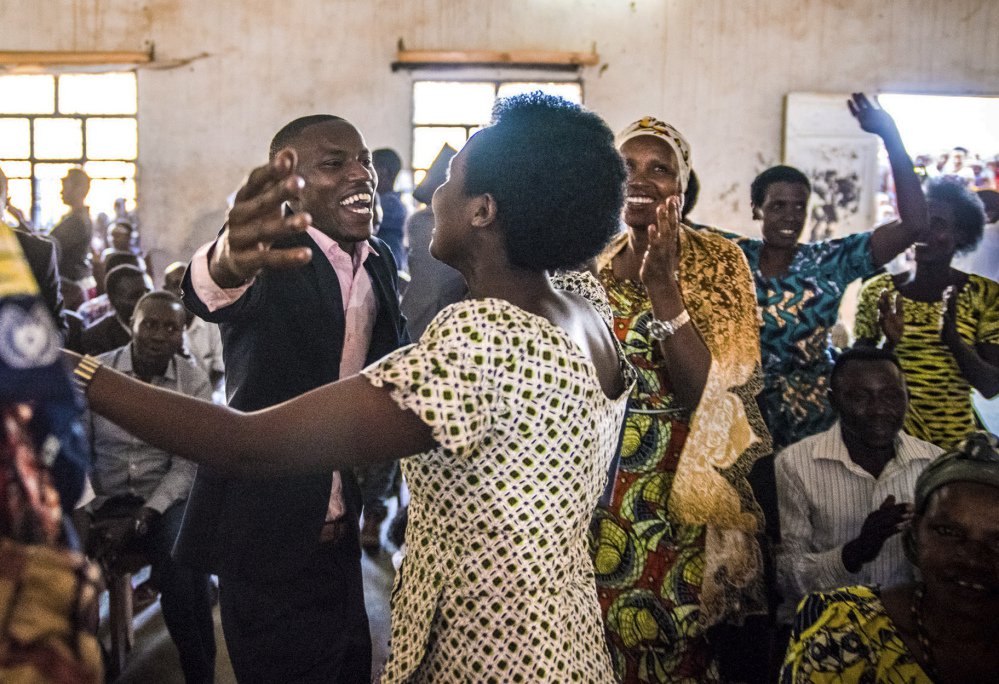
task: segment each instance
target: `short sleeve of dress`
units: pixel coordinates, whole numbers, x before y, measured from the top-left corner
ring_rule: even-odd
[[[364,369],[361,373],[375,386],[389,388],[393,399],[400,408],[411,411],[432,429],[435,440],[450,453],[461,458],[475,450],[489,432],[491,425],[490,406],[496,396],[492,387],[494,376],[493,369],[504,362],[498,356],[503,351],[488,344],[490,325],[495,326],[496,316],[487,300],[468,300],[448,306],[438,314],[424,332],[419,342],[399,349]]]
[[[878,301],[881,292],[885,289],[891,287],[891,275],[883,274],[872,279],[865,283],[860,293],[854,326],[854,335],[855,339],[880,340],[882,336],[881,330],[879,326]]]
[[[871,232],[862,232],[840,238],[809,244],[812,251],[811,257],[821,271],[825,273],[829,279],[844,286],[853,281],[870,275],[877,270],[871,255],[870,246]]]
[[[995,344],[999,344],[999,283],[987,278],[971,275],[970,279],[979,286],[981,313],[976,334],[976,342]]]
[[[590,272],[560,271],[552,274],[551,279],[553,286],[558,289],[578,295],[586,299],[593,305],[597,312],[608,327],[613,327],[613,314],[604,289],[598,280]]]

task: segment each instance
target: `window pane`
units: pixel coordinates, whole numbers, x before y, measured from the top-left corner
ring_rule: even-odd
[[[427,169],[436,157],[445,143],[449,144],[457,150],[461,149],[466,141],[466,129],[457,127],[416,127],[414,133],[413,168],[418,169]]]
[[[30,158],[30,124],[28,119],[20,118],[0,118],[0,157],[20,158],[25,159]]]
[[[61,179],[65,176],[69,169],[78,166],[70,163],[35,163],[36,183],[37,227],[45,229],[51,228],[69,209],[61,201]]]
[[[35,119],[34,136],[35,157],[41,159],[77,159],[83,157],[82,122],[77,119],[50,118],[52,119]]]
[[[31,201],[31,183],[30,179],[10,179],[8,183],[8,200],[9,204],[21,210],[30,221]]]
[[[87,157],[91,159],[134,159],[137,155],[137,127],[136,120],[131,118],[119,119],[90,118],[86,122],[86,137]]]
[[[114,201],[120,197],[124,197],[128,202],[134,204],[136,194],[135,179],[93,179],[91,185],[91,189],[87,200],[93,217],[102,211],[109,216],[114,216]]]
[[[0,167],[8,178],[30,178],[31,174],[31,166],[30,162],[24,161],[18,161],[4,160],[0,162]]]
[[[497,97],[509,97],[520,94],[528,93],[539,90],[548,94],[555,95],[577,104],[581,104],[582,100],[581,84],[574,82],[508,82],[500,84]]]
[[[55,102],[54,98],[55,88],[53,75],[13,75],[11,76],[0,76],[0,113],[33,114],[51,114],[55,112]]]
[[[59,77],[59,111],[64,114],[76,113],[89,114],[135,114],[137,110],[136,78],[134,73],[105,73],[95,74],[64,75]]]
[[[130,179],[135,178],[135,163],[125,162],[101,161],[99,162],[89,161],[84,164],[84,169],[91,178]]]
[[[490,83],[464,82],[420,81],[414,83],[414,124],[486,124],[490,121],[492,108],[495,97],[495,86]]]

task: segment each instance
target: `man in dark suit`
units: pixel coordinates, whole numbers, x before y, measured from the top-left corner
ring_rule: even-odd
[[[196,315],[221,327],[229,404],[244,411],[269,407],[357,371],[408,341],[398,304],[396,267],[389,248],[371,235],[376,176],[362,136],[352,125],[336,116],[318,115],[292,121],[275,136],[270,149],[271,163],[254,171],[238,194],[221,236],[195,253],[183,283],[185,305]],[[358,529],[360,493],[352,473],[332,471],[308,476],[247,480],[225,479],[202,467],[193,487],[176,552],[181,559],[219,575],[222,623],[234,671],[241,682],[370,682],[370,638],[363,600]],[[295,236],[274,242],[274,234],[293,225]],[[278,181],[278,168],[295,170],[293,177]]]

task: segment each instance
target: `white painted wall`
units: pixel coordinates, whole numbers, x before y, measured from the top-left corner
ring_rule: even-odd
[[[139,196],[144,244],[158,250],[157,266],[184,256],[218,230],[227,196],[251,167],[263,161],[271,134],[290,119],[307,113],[334,112],[361,125],[370,146],[390,146],[409,154],[410,75],[389,70],[400,38],[412,49],[543,49],[585,51],[595,42],[603,64],[584,71],[587,103],[617,129],[646,112],[675,123],[692,141],[694,161],[705,189],[695,215],[699,220],[745,231],[756,230],[749,216],[748,184],[757,171],[780,160],[783,99],[791,91],[836,92],[888,90],[956,94],[999,94],[999,2],[991,0],[472,0],[4,0],[0,5],[0,50],[136,50],[155,43],[156,62],[139,72]]]

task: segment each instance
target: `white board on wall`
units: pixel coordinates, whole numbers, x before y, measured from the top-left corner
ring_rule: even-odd
[[[861,130],[847,108],[848,94],[791,93],[786,96],[783,140],[784,162],[801,170],[812,180],[813,190],[803,240],[810,241],[831,238],[872,229],[876,219],[876,198],[879,185],[877,156],[879,147],[878,138]]]

